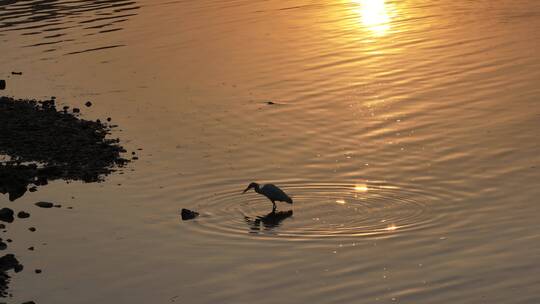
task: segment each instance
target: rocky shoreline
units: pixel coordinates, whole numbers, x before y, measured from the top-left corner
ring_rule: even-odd
[[[2,96],[0,100],[0,193],[7,194],[9,201],[15,201],[28,192],[34,192],[51,181],[57,180],[91,182],[102,182],[107,175],[125,166],[133,159],[138,159],[134,152],[130,160],[123,156],[127,151],[121,146],[119,138],[110,138],[111,131],[115,126],[110,123],[111,119],[107,117],[106,122],[81,119],[81,109],[65,106],[57,110],[57,99],[39,100],[18,99]],[[11,296],[8,290],[10,278],[9,272],[22,272],[25,266],[17,260],[15,253],[7,253],[0,257],[0,299]],[[5,234],[14,220],[27,220],[31,214],[22,210],[17,212],[5,205],[0,207],[1,230]],[[39,208],[62,207],[58,204],[43,201],[34,203]],[[8,251],[11,240],[0,238],[0,251]],[[29,227],[30,232],[36,231],[36,227]],[[35,274],[41,273],[41,269],[34,269]],[[93,106],[91,102],[86,102],[87,107]],[[27,249],[34,250],[34,246]]]

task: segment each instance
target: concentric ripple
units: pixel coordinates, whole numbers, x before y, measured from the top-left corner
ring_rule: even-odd
[[[389,236],[431,226],[437,219],[436,212],[431,212],[432,206],[442,199],[435,193],[430,193],[410,186],[371,181],[366,183],[354,184],[333,184],[329,183],[313,184],[284,184],[283,189],[293,197],[295,204],[278,203],[278,210],[272,213],[272,205],[264,196],[251,192],[242,195],[240,191],[222,191],[208,197],[201,198],[199,208],[203,213],[190,228],[202,233],[214,234],[223,237],[248,237],[254,235],[299,240],[318,238],[343,237],[378,237]]]

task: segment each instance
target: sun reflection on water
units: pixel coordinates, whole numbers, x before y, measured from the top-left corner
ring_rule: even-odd
[[[388,4],[385,0],[353,0],[353,2],[358,4],[356,10],[361,17],[361,21],[365,28],[372,32],[376,36],[383,36],[387,34],[391,27],[392,11],[392,5]]]

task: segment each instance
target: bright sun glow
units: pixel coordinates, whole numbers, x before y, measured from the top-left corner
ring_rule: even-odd
[[[355,185],[354,190],[358,192],[367,192],[368,190],[368,186],[364,184],[357,184],[359,185]]]
[[[346,204],[346,201],[342,199],[338,200],[336,200],[336,203],[343,205]]]
[[[394,225],[396,224],[392,224],[390,225],[386,228],[385,229],[385,230],[390,231],[394,231],[398,229],[398,226]]]
[[[361,17],[362,24],[377,36],[384,36],[390,28],[390,24],[391,18],[389,12],[388,6],[384,0],[354,0],[352,1],[359,4],[358,11]]]

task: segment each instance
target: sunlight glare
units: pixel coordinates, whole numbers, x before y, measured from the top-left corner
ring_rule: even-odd
[[[389,12],[388,6],[384,0],[352,0],[359,5],[358,11],[361,17],[362,24],[373,33],[377,36],[384,36],[390,28],[390,24],[391,18]]]
[[[394,225],[396,224],[393,224],[389,225],[389,226],[385,228],[385,230],[390,231],[394,231],[398,229],[398,226]]]
[[[365,184],[357,184],[359,185],[355,185],[354,190],[358,192],[367,192],[368,190],[368,186]]]

